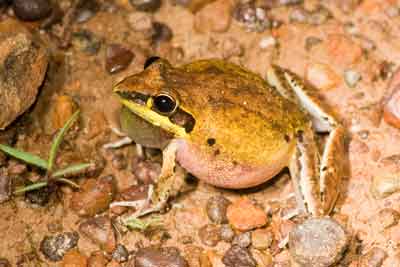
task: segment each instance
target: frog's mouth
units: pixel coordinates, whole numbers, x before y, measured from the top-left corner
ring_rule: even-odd
[[[120,102],[132,112],[153,125],[159,127],[168,132],[173,134],[175,137],[184,138],[189,138],[189,133],[193,130],[195,123],[193,116],[186,112],[182,109],[178,107],[174,113],[169,115],[162,114],[153,109],[151,105],[151,96],[131,92],[127,93],[122,91],[114,91],[119,96]]]

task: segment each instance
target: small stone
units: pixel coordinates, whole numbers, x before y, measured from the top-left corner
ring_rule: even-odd
[[[228,205],[231,204],[231,201],[221,195],[217,195],[212,197],[208,199],[206,206],[207,215],[212,222],[218,224],[227,223],[228,221],[226,214]]]
[[[131,63],[134,57],[134,55],[129,49],[125,48],[118,44],[112,44],[107,47],[106,54],[106,70],[111,74],[113,74],[123,70],[127,68]]]
[[[77,11],[75,17],[75,21],[78,23],[83,23],[88,21],[99,11],[100,7],[100,5],[98,1],[96,0],[87,0],[82,2]]]
[[[108,260],[104,253],[101,251],[96,251],[92,253],[89,258],[88,261],[87,267],[106,267]]]
[[[344,79],[346,83],[350,88],[354,88],[361,79],[361,74],[359,72],[349,69],[351,70],[345,70],[344,75]]]
[[[5,169],[0,168],[0,204],[9,200],[11,195],[11,180],[7,173]]]
[[[229,224],[222,224],[220,228],[220,232],[221,240],[225,241],[226,242],[231,242],[233,239],[235,235],[235,233],[232,228]]]
[[[377,215],[377,220],[380,227],[383,230],[396,225],[398,224],[400,217],[400,213],[393,209],[389,208],[385,208],[381,210],[380,210]]]
[[[46,73],[48,62],[48,57],[45,49],[40,41],[38,36],[32,35],[28,29],[22,24],[12,19],[8,19],[0,22],[0,69],[2,69],[2,75],[0,75],[0,102],[2,106],[0,114],[0,131],[6,127],[33,104]],[[14,2],[30,2],[24,0]]]
[[[41,241],[40,246],[40,250],[48,260],[53,261],[60,261],[63,257],[65,253],[76,246],[79,240],[79,236],[77,232],[67,232],[53,236],[45,236],[43,240]]]
[[[342,256],[349,243],[349,237],[343,228],[335,221],[329,218],[313,218],[307,220],[303,223],[296,226],[289,234],[289,250],[294,260],[301,265],[305,266],[326,267],[331,266],[337,262]]]
[[[248,1],[244,3],[239,3],[234,7],[233,14],[233,18],[246,28],[247,31],[262,32],[271,26],[271,22],[267,16],[266,11],[262,8],[255,6],[253,1]]]
[[[371,191],[373,195],[376,199],[381,199],[386,197],[400,190],[400,174],[398,173],[391,173],[393,174],[387,173],[389,174],[384,174],[380,176],[374,176],[372,182],[371,187]]]
[[[133,13],[129,14],[128,19],[129,25],[134,31],[143,33],[146,37],[150,37],[154,34],[153,19],[152,15],[144,12],[131,12]]]
[[[267,48],[275,46],[277,43],[276,39],[272,36],[266,36],[268,37],[264,37],[260,40],[259,45],[261,49],[267,49]]]
[[[101,46],[101,42],[99,38],[97,37],[91,32],[87,30],[80,30],[82,31],[75,32],[72,34],[72,38],[71,42],[73,47],[78,50],[83,52],[89,55],[96,55],[98,52]]]
[[[318,9],[310,13],[308,17],[308,23],[312,25],[321,25],[327,21],[328,19],[332,18],[332,15],[329,10],[321,6]]]
[[[62,267],[87,267],[87,257],[82,254],[77,250],[69,250],[64,256],[62,263],[61,262]]]
[[[222,33],[227,31],[231,24],[231,20],[232,2],[224,0],[217,0],[217,1],[209,3],[198,12],[196,14],[194,20],[194,27],[197,31],[201,33],[214,32]]]
[[[200,239],[204,245],[211,246],[211,247],[216,246],[221,239],[220,232],[220,230],[218,226],[211,224],[207,224],[199,229],[198,234]]]
[[[254,249],[250,251],[257,264],[257,266],[262,267],[272,267],[273,265],[273,257],[269,251],[267,250],[262,251]]]
[[[112,258],[118,262],[120,263],[128,261],[129,257],[129,253],[127,249],[124,245],[120,244],[118,244],[112,254]]]
[[[161,6],[161,0],[129,0],[129,1],[133,7],[135,7],[137,10],[147,12],[154,12],[158,10]]]
[[[307,67],[306,72],[306,79],[315,87],[322,90],[328,90],[337,87],[340,82],[340,78],[338,76],[328,65],[319,63],[313,63]]]
[[[116,246],[116,240],[115,231],[109,218],[102,216],[98,216],[100,217],[95,217],[87,219],[87,220],[82,222],[79,226],[79,232],[85,236],[102,249],[106,251],[111,253],[115,250]]]
[[[85,180],[81,186],[81,190],[73,193],[71,201],[71,208],[81,216],[93,216],[106,210],[110,207],[109,206],[113,199],[115,190],[114,177],[110,175],[109,176],[105,176],[95,179],[89,179]]]
[[[237,200],[228,206],[227,211],[227,217],[230,224],[236,229],[242,231],[248,231],[256,228],[261,227],[267,224],[268,220],[266,213],[259,207],[253,204],[249,198],[244,197]]]
[[[0,267],[11,267],[11,265],[9,261],[5,258],[0,258]]]
[[[400,129],[400,87],[398,83],[396,87],[393,88],[386,98],[384,103],[383,112],[383,117],[386,123],[387,123],[392,126]],[[395,75],[398,76],[400,75],[398,71]]]
[[[29,21],[33,21],[45,18],[50,15],[50,14],[52,10],[52,6],[51,1],[47,0],[13,0],[12,3],[12,7],[15,14],[19,19]]]
[[[189,267],[187,261],[181,256],[179,251],[177,248],[173,247],[155,248],[157,247],[146,247],[144,248],[140,248],[137,252],[135,256],[134,265],[136,267],[158,267],[162,266],[175,267]]]
[[[227,250],[222,259],[222,261],[225,265],[227,267],[256,267],[256,263],[250,252],[247,248],[243,248],[237,245],[233,245],[230,249]]]
[[[373,248],[366,253],[366,254],[361,257],[361,265],[359,266],[366,267],[381,267],[383,263],[383,262],[387,257],[388,256],[386,252],[382,249],[377,247],[373,247]]]
[[[65,124],[78,109],[78,105],[75,102],[70,96],[66,95],[61,95],[56,98],[54,102],[54,107],[51,114],[51,119],[52,123],[53,131],[55,131],[62,128]]]
[[[232,245],[237,245],[243,248],[246,248],[250,246],[252,242],[251,237],[251,233],[249,232],[243,232],[245,233],[241,233],[235,236],[232,241]]]
[[[158,22],[153,22],[153,29],[152,42],[155,44],[157,44],[161,42],[167,42],[171,40],[173,36],[173,33],[170,27],[164,23]]]
[[[260,250],[264,250],[270,247],[272,243],[273,239],[273,233],[267,229],[256,229],[251,233],[252,245],[255,248]]]

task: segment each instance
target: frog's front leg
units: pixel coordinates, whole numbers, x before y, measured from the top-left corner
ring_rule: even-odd
[[[332,113],[319,97],[316,89],[305,85],[296,75],[286,70],[277,67],[273,67],[268,70],[267,79],[269,83],[273,86],[287,99],[299,105],[311,115],[312,123],[297,133],[298,140],[296,150],[289,166],[296,193],[296,197],[299,204],[299,210],[316,216],[330,213],[338,197],[341,180],[345,169],[345,156],[344,139],[345,133],[344,129],[333,116]],[[322,155],[320,155],[317,143],[315,137],[314,131],[321,133],[329,133],[323,148]]]

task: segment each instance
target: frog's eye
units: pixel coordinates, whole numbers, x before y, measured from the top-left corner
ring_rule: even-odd
[[[178,106],[178,105],[175,99],[171,96],[167,94],[160,94],[156,96],[155,96],[153,100],[153,108],[158,112],[165,115],[172,115],[176,110]]]
[[[157,56],[154,56],[147,58],[144,64],[144,69],[148,68],[148,67],[156,61],[160,59],[161,58]]]

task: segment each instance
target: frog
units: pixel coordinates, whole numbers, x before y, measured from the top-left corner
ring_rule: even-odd
[[[220,59],[201,59],[179,66],[174,66],[166,59],[154,57],[147,62],[143,71],[126,77],[112,88],[121,103],[120,122],[122,131],[136,143],[148,147],[160,149],[162,153],[162,162],[161,173],[149,193],[148,203],[138,209],[137,217],[163,209],[170,198],[176,195],[182,182],[179,174],[182,170],[207,183],[217,187],[235,190],[254,187],[264,183],[276,176],[285,169],[289,170],[297,204],[297,212],[312,216],[325,216],[331,212],[339,196],[341,180],[344,174],[345,158],[345,130],[333,110],[320,95],[318,89],[303,81],[299,76],[287,69],[272,64],[266,70],[265,78],[239,65]],[[326,137],[321,148],[317,137],[321,133]]]

